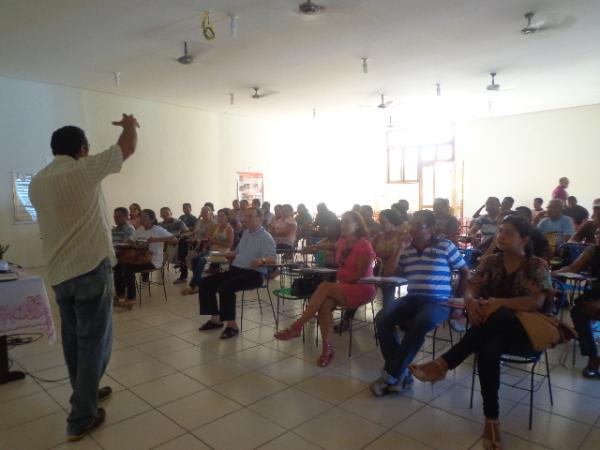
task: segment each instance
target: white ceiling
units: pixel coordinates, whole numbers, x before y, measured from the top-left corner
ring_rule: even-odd
[[[319,113],[361,109],[358,104],[378,104],[380,92],[393,99],[398,111],[410,112],[424,104],[433,109],[447,108],[453,116],[480,117],[492,114],[507,114],[600,103],[600,0],[320,0],[327,9],[316,17],[304,17],[297,13],[298,0],[0,0],[0,76],[62,84],[216,111],[256,115],[310,115],[315,107]],[[536,19],[568,22],[567,27],[524,36],[518,31],[525,25],[524,12],[536,11]],[[209,9],[218,36],[213,42],[205,41],[200,26],[202,10]],[[490,71],[498,71],[497,83],[513,88],[490,97],[486,91]],[[184,67],[173,60],[182,53],[182,41],[187,40],[196,63]],[[249,98],[253,85],[278,93],[258,100]],[[238,15],[238,37],[231,37],[227,15]],[[441,83],[443,104],[435,100],[435,83]],[[369,57],[369,74],[362,74],[361,58]],[[120,87],[114,85],[112,72],[121,72]],[[229,92],[235,93],[236,105],[229,106]]]

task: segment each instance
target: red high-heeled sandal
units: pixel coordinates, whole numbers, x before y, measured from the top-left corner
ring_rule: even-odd
[[[324,344],[323,352],[322,352],[317,361],[318,366],[322,367],[326,367],[330,363],[334,356],[334,350],[331,344]]]
[[[288,328],[281,330],[274,334],[274,337],[279,340],[287,340],[301,336],[302,330],[302,326],[295,322]]]

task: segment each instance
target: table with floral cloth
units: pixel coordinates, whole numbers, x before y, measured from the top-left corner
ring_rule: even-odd
[[[18,270],[18,280],[0,282],[0,384],[10,381],[23,378],[24,374],[16,371],[12,372],[8,371],[7,335],[28,333],[43,331],[47,336],[50,345],[54,344],[56,340],[56,334],[50,306],[43,278]]]

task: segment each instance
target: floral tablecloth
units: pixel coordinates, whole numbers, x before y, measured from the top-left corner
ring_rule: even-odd
[[[49,343],[54,344],[56,340],[56,335],[54,323],[44,282],[41,277],[20,271],[18,280],[0,282],[0,335],[31,332],[43,330],[47,335]]]

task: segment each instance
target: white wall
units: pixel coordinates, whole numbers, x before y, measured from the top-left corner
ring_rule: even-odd
[[[353,203],[371,203],[376,209],[385,208],[400,198],[408,198],[416,209],[418,197],[414,186],[386,185],[385,123],[379,115],[319,115],[316,120],[292,118],[276,120],[225,115],[71,88],[0,78],[0,161],[0,243],[12,245],[6,258],[26,266],[43,265],[43,258],[37,225],[14,225],[11,198],[10,172],[36,172],[50,160],[49,140],[53,130],[65,124],[74,124],[86,129],[94,153],[115,142],[119,131],[109,124],[124,112],[134,113],[141,123],[139,149],[119,174],[110,176],[103,185],[109,208],[137,202],[154,210],[168,204],[177,212],[182,202],[191,201],[197,212],[201,204],[210,200],[218,206],[228,206],[236,194],[236,172],[250,169],[263,172],[265,177],[265,197],[273,203],[305,203],[313,212],[317,202],[324,201],[337,213],[349,209]],[[573,181],[569,192],[579,197],[582,204],[588,208],[593,198],[600,196],[594,185],[594,169],[600,162],[600,105],[461,123],[456,126],[457,158],[465,160],[465,214],[470,214],[490,195],[512,195],[518,204],[529,204],[536,195],[547,199],[560,176],[567,176]]]
[[[578,198],[580,204],[591,210],[593,199],[600,196],[600,187],[596,183],[600,158],[600,105],[588,106],[460,123],[456,126],[456,145],[458,156],[465,161],[465,215],[469,215],[485,202],[486,197],[492,195],[500,197],[509,195],[515,198],[515,205],[525,205],[531,207],[534,197],[542,197],[546,204],[560,177],[567,176],[571,182],[568,192]]]

